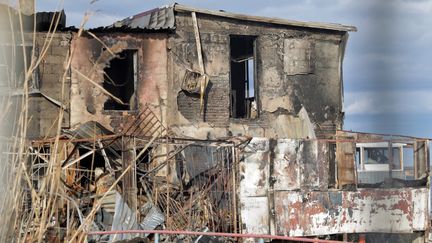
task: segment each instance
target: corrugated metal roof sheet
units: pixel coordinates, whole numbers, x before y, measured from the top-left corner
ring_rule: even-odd
[[[100,123],[93,121],[89,121],[87,122],[82,124],[74,130],[65,131],[66,133],[74,138],[81,139],[92,138],[104,135],[110,135],[114,134],[114,133],[110,131],[102,125]]]
[[[144,12],[138,14],[116,22],[112,25],[106,28],[114,28],[135,29],[147,29],[151,30],[170,29],[175,29],[175,25],[174,8],[173,6],[162,6],[164,7],[157,8]]]
[[[202,14],[234,19],[272,24],[308,28],[342,31],[357,31],[356,27],[346,25],[331,23],[307,22],[283,19],[279,18],[261,17],[249,15],[224,12],[225,11],[215,11],[191,7],[178,4],[160,7],[132,16],[116,22],[112,25],[100,28],[96,28],[96,30],[108,30],[112,29],[131,30],[172,30],[176,28],[175,23],[175,12],[194,12]]]

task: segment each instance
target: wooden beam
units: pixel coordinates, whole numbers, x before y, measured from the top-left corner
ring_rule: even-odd
[[[198,59],[199,71],[201,75],[200,80],[200,112],[203,116],[204,118],[204,98],[206,87],[208,82],[208,78],[206,74],[205,73],[205,67],[203,62],[202,53],[202,49],[199,30],[195,11],[191,13],[194,27],[194,31],[196,44]]]

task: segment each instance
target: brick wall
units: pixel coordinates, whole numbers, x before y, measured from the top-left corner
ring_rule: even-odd
[[[177,102],[178,108],[181,114],[187,119],[193,121],[203,121],[220,126],[228,125],[229,117],[229,88],[223,80],[219,80],[216,78],[210,80],[205,97],[204,102],[205,102],[204,109],[204,117],[200,112],[200,99],[199,94],[189,94],[183,91],[180,91],[177,96]]]
[[[308,137],[310,129],[305,127],[311,127],[318,135],[330,133],[334,134],[334,129],[319,129],[324,126],[340,129],[343,118],[342,109],[341,70],[339,64],[343,46],[342,40],[344,36],[342,32],[272,25],[254,22],[249,22],[203,15],[198,15],[198,21],[205,72],[210,78],[211,86],[206,95],[206,106],[204,118],[199,113],[199,96],[188,96],[180,89],[186,69],[199,70],[198,65],[193,24],[189,13],[176,13],[176,33],[169,38],[169,53],[171,53],[170,71],[173,95],[177,96],[168,104],[174,104],[168,108],[173,118],[170,125],[179,126],[183,129],[190,125],[199,129],[197,122],[205,122],[212,127],[222,128],[212,134],[216,137],[225,135],[224,129],[229,129],[230,133],[254,136],[278,136],[286,138]],[[257,119],[230,119],[230,35],[240,35],[251,36],[255,37],[255,76],[257,100],[259,115]],[[302,59],[301,65],[292,70],[288,67]],[[307,118],[299,116],[302,106],[307,113]],[[291,43],[297,43],[292,51],[286,46]],[[200,123],[204,130],[206,124]],[[191,129],[191,133],[200,133]]]

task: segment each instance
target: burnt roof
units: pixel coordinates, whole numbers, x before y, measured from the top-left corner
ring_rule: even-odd
[[[160,7],[147,11],[143,12],[116,22],[108,27],[96,28],[100,30],[128,30],[132,31],[143,30],[173,30],[176,28],[175,21],[175,12],[194,12],[202,14],[246,21],[258,22],[270,24],[289,26],[307,28],[331,30],[347,32],[350,31],[357,31],[357,27],[333,23],[309,22],[290,20],[279,18],[262,17],[249,15],[232,13],[221,11],[216,11],[203,9],[177,4],[172,4],[174,5]]]
[[[96,30],[111,30],[134,31],[150,31],[171,30],[175,29],[175,23],[174,10],[173,6],[164,6],[143,12],[135,15],[116,22],[110,26],[96,28]]]

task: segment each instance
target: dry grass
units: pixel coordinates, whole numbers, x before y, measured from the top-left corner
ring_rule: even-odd
[[[120,173],[101,198],[83,213],[80,204],[84,200],[78,196],[72,196],[65,182],[70,174],[79,169],[74,165],[87,156],[93,156],[91,168],[93,168],[95,151],[100,142],[99,138],[94,137],[92,151],[78,157],[74,150],[72,140],[60,140],[63,117],[65,113],[65,106],[59,105],[57,109],[57,117],[48,132],[56,135],[37,144],[27,139],[29,124],[32,119],[30,107],[33,98],[29,95],[33,73],[43,61],[48,52],[59,26],[60,16],[55,16],[45,36],[44,43],[39,45],[38,56],[33,48],[31,57],[28,61],[25,54],[27,42],[35,48],[36,29],[27,33],[24,29],[26,19],[19,13],[15,16],[12,10],[8,9],[7,33],[0,33],[0,36],[10,36],[9,45],[0,46],[0,51],[9,48],[15,50],[15,46],[22,47],[22,58],[15,53],[6,62],[13,71],[16,59],[23,59],[24,67],[22,80],[15,75],[5,75],[9,77],[5,81],[7,89],[14,89],[14,92],[8,92],[0,97],[0,108],[3,112],[0,116],[4,136],[0,138],[0,194],[0,217],[3,221],[0,227],[0,242],[83,242],[87,240],[87,231],[91,230],[94,223],[94,217],[104,199],[127,174],[131,174],[131,169],[157,138],[168,137],[168,130],[152,132],[147,142],[135,156],[126,167],[121,168]],[[199,228],[200,222],[196,219],[204,217],[214,225],[219,225],[214,218],[216,207],[209,202],[210,194],[219,180],[230,181],[228,175],[221,177],[213,183],[207,183],[200,194],[191,190],[191,196],[182,198],[183,205],[171,198],[173,194],[180,193],[166,181],[162,182],[161,193],[153,180],[154,195],[147,195],[149,201],[154,196],[156,205],[160,207],[167,218],[165,227],[182,228],[198,224],[193,228]],[[66,83],[71,71],[84,81],[93,85],[103,93],[123,105],[121,100],[111,94],[91,78],[91,74],[84,74],[71,67],[76,47],[72,45],[64,62],[63,74],[58,83],[61,83],[60,104],[66,104],[70,101],[65,99]],[[77,39],[85,32],[104,46],[113,57],[117,52],[114,47],[109,48],[96,35],[85,31],[84,27],[90,16],[86,14],[77,32],[72,35]],[[168,151],[168,139],[160,146],[166,146],[165,161],[155,166],[154,172],[169,164],[175,154],[183,150]],[[43,173],[40,177],[34,166],[43,163]],[[12,93],[22,93],[18,97]],[[221,192],[229,191],[224,187]],[[180,213],[182,217],[175,216]],[[43,151],[48,146],[49,150]],[[90,175],[91,182],[93,171]],[[229,184],[223,183],[225,187]],[[95,68],[90,69],[95,72]]]
[[[25,30],[27,18],[19,11],[4,7],[8,16],[1,16],[7,21],[1,21],[2,36],[10,36],[8,40],[2,39],[5,43],[1,43],[0,57],[7,68],[0,70],[0,77],[8,77],[0,81],[2,87],[15,92],[4,92],[0,98],[0,109],[4,112],[0,114],[1,133],[0,144],[1,149],[0,174],[1,181],[0,190],[0,217],[2,221],[0,228],[0,242],[41,242],[46,240],[50,230],[58,231],[55,221],[64,215],[59,206],[65,202],[71,208],[73,203],[64,192],[61,182],[62,174],[61,161],[65,159],[64,155],[68,145],[59,141],[61,130],[61,122],[65,112],[63,107],[58,108],[57,121],[53,126],[56,135],[50,145],[51,149],[49,155],[45,155],[46,168],[45,175],[41,181],[40,187],[36,190],[31,179],[31,160],[35,158],[29,155],[30,142],[27,138],[28,130],[28,125],[31,119],[29,108],[29,88],[33,73],[40,64],[46,55],[53,39],[56,34],[60,19],[58,15],[53,18],[45,41],[38,51],[39,55],[35,57],[35,49],[36,29],[33,24],[33,32]],[[65,83],[74,53],[72,48],[64,64],[64,73],[60,82],[62,83],[61,96],[63,101],[65,87]],[[30,61],[27,59],[25,46],[30,42],[33,47]],[[79,37],[83,32],[83,28],[90,15],[85,15],[77,34]],[[67,228],[74,229],[78,224],[72,217]],[[15,63],[22,60],[24,64],[24,70],[19,70]],[[15,51],[17,46],[22,46],[23,56],[19,56]],[[20,79],[14,72],[24,72],[24,77]],[[67,234],[78,234],[68,230]],[[7,55],[10,51],[12,55]],[[20,93],[19,97],[15,93]]]

